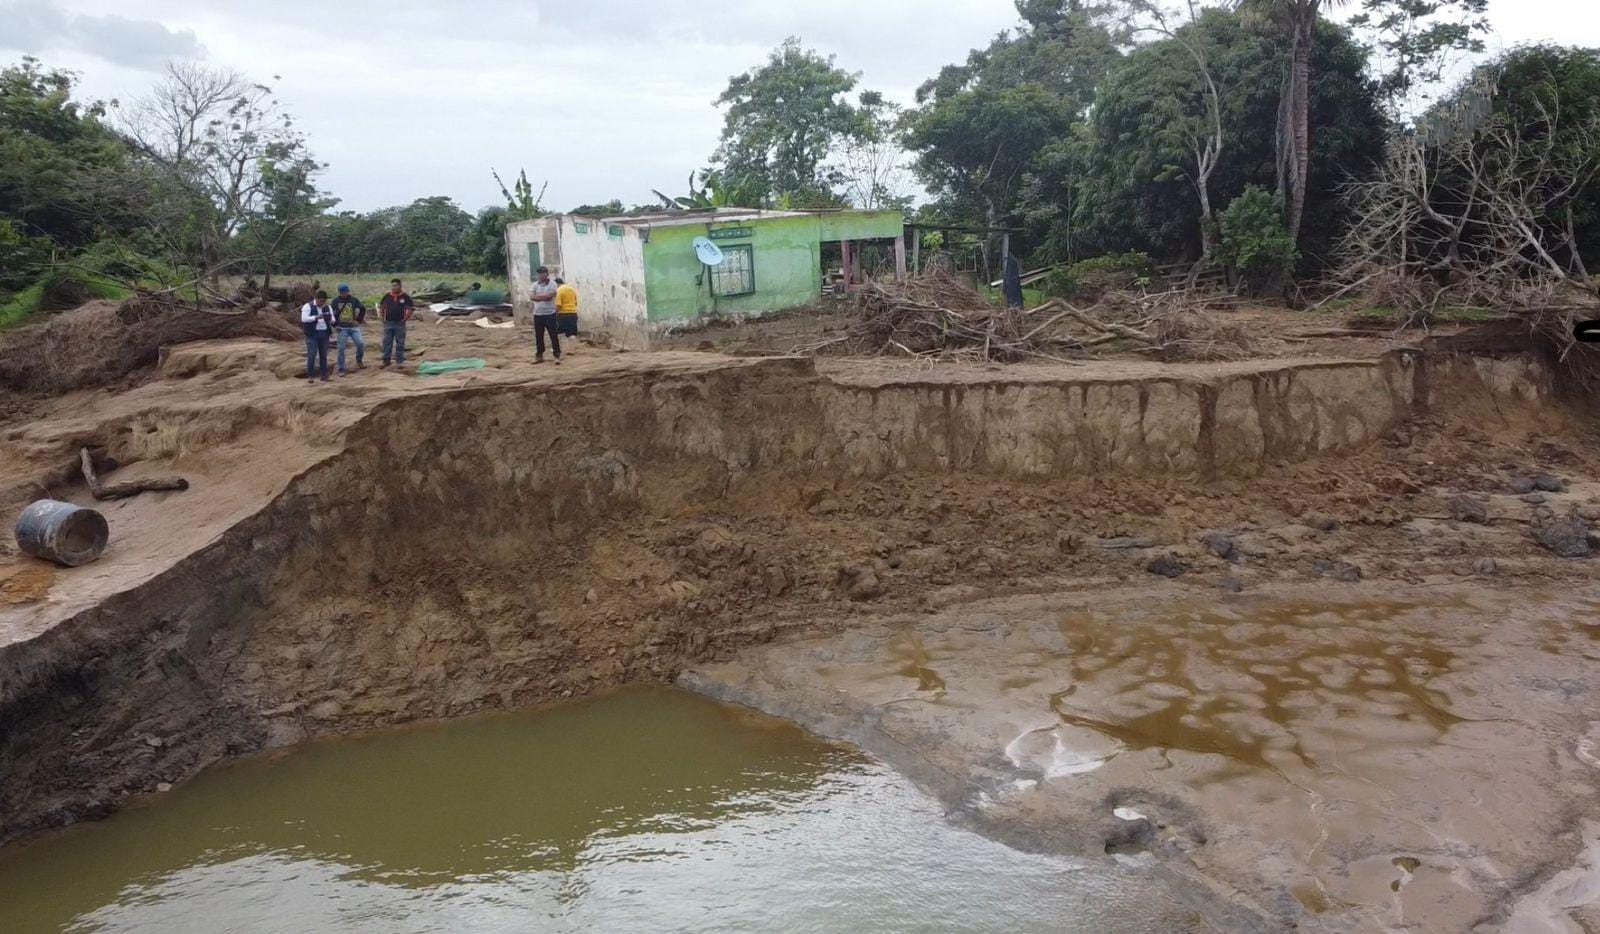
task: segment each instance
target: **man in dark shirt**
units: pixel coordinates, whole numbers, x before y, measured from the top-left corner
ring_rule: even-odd
[[[346,348],[348,343],[354,342],[356,367],[364,369],[364,339],[361,326],[364,322],[367,310],[362,302],[351,294],[349,286],[342,283],[338,288],[338,293],[332,304],[337,332],[337,368],[340,376],[348,375],[346,365]]]
[[[406,325],[413,313],[414,303],[411,297],[403,291],[401,280],[395,278],[391,283],[391,290],[380,300],[379,307],[383,322],[382,355],[382,367],[390,366],[391,350],[396,367],[403,367],[405,358]]]

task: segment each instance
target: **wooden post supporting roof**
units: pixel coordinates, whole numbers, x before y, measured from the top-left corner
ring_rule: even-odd
[[[903,282],[907,277],[906,251],[904,233],[894,239],[895,266],[895,277],[897,282]]]

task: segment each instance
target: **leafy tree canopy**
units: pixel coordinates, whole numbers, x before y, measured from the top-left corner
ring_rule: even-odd
[[[791,37],[771,53],[766,64],[734,77],[715,103],[727,108],[720,144],[711,159],[735,202],[756,207],[780,202],[801,205],[826,205],[838,203],[834,190],[838,181],[824,166],[837,141],[863,133],[862,120],[847,96],[855,89],[859,76],[840,69],[833,58],[802,47],[799,39]]]

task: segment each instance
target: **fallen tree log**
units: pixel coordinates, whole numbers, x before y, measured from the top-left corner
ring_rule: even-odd
[[[82,471],[91,494],[98,500],[105,500],[125,498],[149,491],[180,491],[188,489],[189,483],[185,478],[176,476],[161,477],[119,482],[107,485],[102,483],[94,467],[89,448],[81,448],[80,453]]]

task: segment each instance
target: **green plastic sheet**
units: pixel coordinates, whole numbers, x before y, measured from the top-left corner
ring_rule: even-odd
[[[480,358],[458,358],[447,360],[421,363],[417,369],[418,376],[430,376],[466,370],[483,368],[487,365],[485,360]]]

